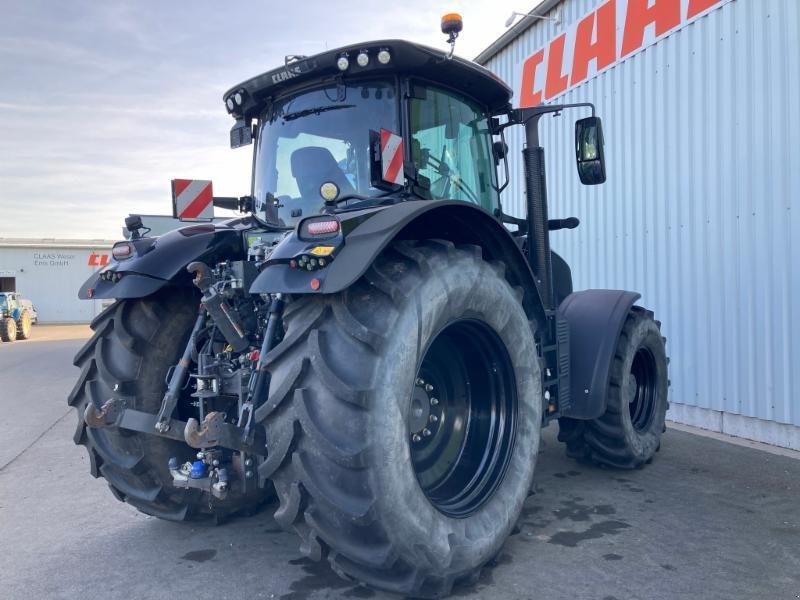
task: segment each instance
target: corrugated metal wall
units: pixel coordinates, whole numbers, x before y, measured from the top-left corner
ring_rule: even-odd
[[[542,121],[543,140],[547,151],[551,217],[579,216],[582,225],[576,230],[553,232],[552,245],[572,266],[576,288],[607,287],[640,290],[643,304],[654,309],[663,322],[671,359],[671,402],[786,424],[800,425],[800,63],[800,3],[796,0],[733,0],[560,97],[559,102],[593,101],[604,121],[609,182],[594,188],[579,185],[573,157],[573,125],[577,112]],[[600,0],[569,0],[560,4],[562,23],[538,22],[486,64],[519,94],[522,61],[569,25],[601,4]],[[524,207],[522,161],[512,160],[512,188],[503,194],[505,210],[521,216]],[[522,141],[520,132],[510,140],[511,156],[519,156]]]

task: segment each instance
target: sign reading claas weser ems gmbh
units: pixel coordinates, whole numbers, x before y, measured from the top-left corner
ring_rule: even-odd
[[[522,69],[520,103],[522,107],[534,106],[553,98],[652,44],[662,37],[681,28],[694,20],[732,0],[608,0],[586,15],[524,61]]]

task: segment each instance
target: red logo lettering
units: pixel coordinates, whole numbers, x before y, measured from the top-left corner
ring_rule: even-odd
[[[661,37],[730,0],[602,0],[602,4],[548,43],[547,48],[541,48],[525,60],[522,66],[520,97],[520,106],[524,108],[538,105],[559,95],[589,78],[590,66],[594,60],[593,74],[601,72],[622,59],[658,41]],[[686,7],[686,15],[681,15],[682,7]],[[562,72],[566,66],[568,73]]]
[[[687,11],[687,20],[692,18],[711,7],[720,2],[720,0],[689,0],[689,3]]]
[[[574,86],[587,78],[588,74],[589,63],[593,58],[596,62],[596,72],[616,62],[616,0],[611,0],[599,8],[596,12],[589,15],[579,22],[576,30],[570,86]],[[597,24],[595,31],[595,19]],[[593,42],[593,32],[595,41]]]
[[[655,23],[655,35],[659,36],[680,25],[681,21],[680,9],[681,5],[680,0],[657,0],[650,6],[648,0],[628,0],[626,19],[620,58],[624,57],[643,46],[646,27],[651,24]]]
[[[539,64],[543,63],[544,57],[544,50],[542,49],[526,59],[523,65],[520,99],[521,107],[532,107],[541,104],[542,100],[542,92],[539,90],[534,90],[536,70]]]
[[[563,58],[566,36],[566,34],[562,34],[551,41],[548,50],[548,59],[547,74],[545,86],[545,97],[549,99],[566,90],[568,83],[568,77],[562,74],[563,64]]]
[[[109,254],[103,254],[91,253],[88,258],[88,265],[95,267],[101,267],[107,265],[109,258]]]

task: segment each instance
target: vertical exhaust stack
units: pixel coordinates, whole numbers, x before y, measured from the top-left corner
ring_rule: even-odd
[[[522,124],[525,128],[526,146],[523,150],[523,161],[525,169],[528,246],[528,259],[532,266],[539,286],[542,299],[546,310],[554,310],[554,298],[550,246],[544,148],[540,144],[538,130],[539,119],[545,114],[553,113],[557,115],[566,108],[592,108],[592,117],[578,122],[582,128],[594,135],[584,134],[589,141],[600,140],[588,147],[594,151],[594,156],[583,159],[578,157],[579,163],[597,163],[594,170],[580,176],[583,183],[593,185],[605,181],[605,169],[602,148],[602,132],[599,120],[595,115],[595,109],[593,103],[572,103],[566,104],[539,105],[534,107],[513,109],[509,114],[509,121],[504,126]],[[578,135],[576,123],[576,144]]]
[[[525,169],[526,197],[529,239],[528,246],[529,258],[540,286],[543,301],[546,309],[553,309],[553,298],[551,260],[549,240],[547,194],[544,148],[540,146],[538,136],[538,123],[540,114],[525,120],[526,146],[523,150],[523,160]]]

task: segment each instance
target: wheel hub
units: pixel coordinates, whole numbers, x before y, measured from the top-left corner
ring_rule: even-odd
[[[657,397],[657,373],[655,359],[650,351],[643,347],[638,349],[633,359],[626,389],[631,422],[635,430],[642,432],[648,429],[654,417]]]
[[[431,408],[430,399],[423,386],[417,384],[412,395],[411,408],[409,423],[412,434],[419,434],[428,424],[429,417],[431,413],[430,408]]]
[[[424,442],[438,431],[443,418],[442,409],[437,398],[433,395],[436,387],[418,376],[412,395],[409,422],[412,443],[417,444]]]
[[[434,338],[424,356],[411,391],[410,408],[407,418],[412,464],[422,490],[436,508],[448,516],[463,517],[471,514],[490,497],[502,479],[512,448],[516,422],[516,389],[513,370],[505,347],[497,334],[485,322],[469,319],[452,322]]]

